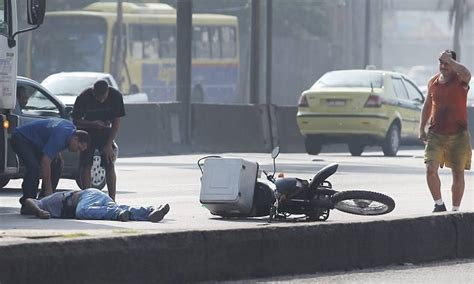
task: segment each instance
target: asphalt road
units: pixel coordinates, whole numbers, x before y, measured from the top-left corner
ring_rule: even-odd
[[[247,228],[263,226],[281,226],[296,225],[292,223],[277,223],[267,224],[265,219],[226,220],[213,216],[199,203],[200,179],[201,174],[196,164],[197,159],[207,154],[127,158],[120,158],[116,164],[118,180],[117,203],[144,205],[155,205],[167,202],[172,207],[170,212],[161,223],[78,220],[43,220],[19,215],[18,199],[21,195],[21,180],[12,180],[0,193],[0,241],[17,242],[25,238],[33,238],[53,236],[59,234],[88,236],[101,235],[132,234],[147,232],[161,232],[237,228]],[[340,164],[338,172],[329,179],[336,190],[365,189],[385,193],[396,200],[396,209],[388,215],[370,217],[351,215],[333,210],[326,223],[337,222],[352,222],[416,216],[431,214],[433,204],[425,182],[423,158],[423,149],[405,149],[400,151],[398,157],[384,157],[381,151],[366,152],[360,157],[353,157],[346,153],[326,153],[316,156],[304,154],[280,154],[277,160],[277,171],[283,172],[288,176],[297,176],[303,178],[311,178],[320,168],[335,161]],[[472,172],[466,172],[466,189],[461,211],[474,211],[474,180]],[[258,162],[262,168],[268,170],[272,168],[270,154],[236,153],[229,153],[222,156],[235,156]],[[447,207],[451,208],[451,172],[447,169],[441,169],[442,191]],[[60,190],[73,190],[78,188],[73,180],[61,180],[59,186]]]
[[[320,283],[326,284],[335,283],[341,284],[346,283],[361,283],[365,284],[374,283],[398,283],[402,284],[415,283],[428,283],[435,284],[458,283],[474,283],[474,259],[463,260],[436,262],[419,265],[408,263],[376,269],[370,269],[325,273],[312,274],[249,280],[241,281],[230,281],[224,283]]]

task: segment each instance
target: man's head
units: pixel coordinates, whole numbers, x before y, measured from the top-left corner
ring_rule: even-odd
[[[97,100],[102,102],[107,98],[109,89],[109,85],[108,85],[107,81],[101,79],[101,80],[96,81],[93,86],[93,90],[94,96]]]
[[[455,51],[448,49],[447,49],[440,54],[439,61],[439,70],[442,75],[448,77],[455,74],[455,73],[451,65],[449,64],[447,64],[446,60],[443,58],[447,56],[446,55],[450,56],[453,60],[456,60],[457,56]]]
[[[69,151],[74,152],[81,152],[86,150],[90,144],[90,137],[88,133],[88,132],[81,130],[76,130],[71,139],[68,146]]]
[[[26,88],[22,86],[18,86],[17,89],[17,98],[20,108],[23,109],[25,108],[27,104],[29,99],[29,94],[28,96]]]

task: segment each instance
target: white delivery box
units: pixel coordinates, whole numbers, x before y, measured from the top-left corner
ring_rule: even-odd
[[[255,186],[258,170],[258,165],[257,163],[238,158],[207,158],[204,163],[203,168],[203,174],[201,182],[200,202],[208,208],[212,214],[223,216],[244,216],[250,214],[253,204]]]

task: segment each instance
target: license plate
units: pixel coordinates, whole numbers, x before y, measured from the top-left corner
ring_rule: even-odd
[[[326,105],[329,106],[333,107],[334,106],[345,106],[346,104],[346,100],[344,99],[330,99],[326,100]]]

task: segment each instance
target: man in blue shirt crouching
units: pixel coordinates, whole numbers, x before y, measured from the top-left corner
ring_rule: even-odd
[[[12,135],[10,142],[13,150],[22,162],[25,168],[25,172],[22,185],[23,196],[19,199],[22,205],[21,214],[28,214],[24,203],[27,198],[37,199],[37,195],[40,176],[40,168],[42,175],[42,185],[45,197],[53,193],[52,176],[59,178],[61,174],[61,163],[58,157],[60,152],[67,148],[72,152],[81,152],[87,149],[90,142],[89,134],[86,131],[78,130],[71,121],[57,118],[51,118],[34,121],[16,128]]]

